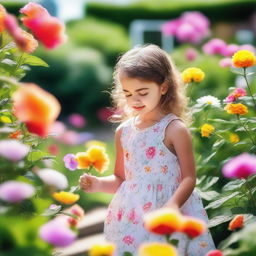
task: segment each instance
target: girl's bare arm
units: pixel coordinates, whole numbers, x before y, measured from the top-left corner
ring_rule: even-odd
[[[196,178],[195,163],[193,151],[192,141],[190,133],[188,129],[181,121],[177,120],[172,122],[172,125],[169,125],[166,130],[166,137],[169,137],[170,141],[171,141],[176,153],[179,163],[181,172],[181,176],[182,180],[179,186],[173,195],[164,206],[170,206],[176,208],[180,208],[186,201],[192,193],[195,187],[196,183]]]

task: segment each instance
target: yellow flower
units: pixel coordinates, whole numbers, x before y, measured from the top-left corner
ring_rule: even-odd
[[[245,68],[249,67],[254,66],[256,62],[256,58],[253,52],[246,50],[239,50],[234,54],[232,58],[232,62],[233,66],[237,67],[238,68]]]
[[[248,113],[248,109],[244,104],[240,103],[230,103],[226,105],[225,110],[228,112],[226,113],[233,114],[237,114],[244,115]]]
[[[94,145],[93,145],[85,152],[81,152],[77,153],[75,158],[78,163],[78,169],[86,169],[92,166],[100,173],[104,171],[108,168],[109,163],[109,159],[108,156],[105,151],[105,148],[100,146]]]
[[[144,220],[145,228],[151,232],[154,233],[162,235],[171,234],[174,232],[178,231],[181,227],[182,223],[182,216],[176,211],[170,208],[161,208],[159,209],[144,215]]]
[[[1,122],[6,123],[12,123],[12,121],[9,117],[5,116],[1,116],[0,119]]]
[[[101,172],[105,171],[108,167],[109,163],[109,159],[108,156],[105,151],[105,148],[98,146],[91,146],[86,152],[89,159],[94,168],[100,172]]]
[[[58,201],[65,204],[72,204],[79,200],[80,196],[77,194],[72,193],[63,191],[59,192],[57,192],[53,193],[53,198]]]
[[[106,243],[102,244],[97,244],[93,246],[92,247],[89,251],[89,256],[110,256],[114,255],[115,245],[111,243]]]
[[[86,152],[79,152],[75,155],[75,159],[78,163],[77,169],[86,169],[90,167],[91,163]]]
[[[193,81],[196,82],[200,82],[204,79],[205,75],[203,71],[201,69],[193,67],[189,68],[188,68],[183,71],[181,75],[184,83],[189,83]]]
[[[236,143],[240,141],[240,140],[239,136],[235,133],[231,133],[229,137],[230,142],[235,144]]]
[[[209,137],[211,133],[212,134],[213,133],[215,129],[212,125],[205,123],[201,128],[201,136],[204,137]]]
[[[86,148],[89,148],[93,146],[98,146],[106,148],[106,143],[105,143],[101,141],[95,140],[91,140],[85,143],[85,145]]]
[[[141,256],[154,256],[158,255],[165,256],[174,256],[178,255],[176,250],[174,246],[167,244],[155,242],[151,242],[153,243],[146,243],[142,244],[139,248],[138,255]]]

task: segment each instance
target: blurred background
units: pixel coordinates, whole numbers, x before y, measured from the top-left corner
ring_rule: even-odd
[[[217,38],[222,40],[227,44],[244,45],[254,50],[256,43],[256,0],[250,0],[111,0],[41,0],[36,2],[40,3],[53,15],[65,22],[68,39],[67,43],[53,51],[46,51],[43,47],[39,47],[34,54],[48,63],[50,67],[32,67],[22,81],[33,81],[56,96],[62,105],[61,115],[53,128],[53,133],[61,134],[41,146],[57,157],[51,167],[64,173],[70,181],[71,185],[77,185],[78,179],[82,173],[81,169],[72,173],[65,168],[62,159],[65,154],[74,153],[85,150],[85,144],[92,140],[98,140],[103,142],[111,159],[110,169],[102,175],[112,174],[114,163],[114,153],[113,138],[116,125],[109,122],[108,118],[111,114],[111,102],[109,93],[112,86],[112,72],[118,56],[135,46],[147,43],[153,43],[159,45],[171,55],[180,71],[191,66],[199,67],[206,73],[206,77],[199,87],[194,88],[193,94],[196,99],[209,94],[222,99],[226,98],[228,87],[239,85],[244,86],[240,78],[227,70],[228,65],[221,63],[224,57],[231,57],[227,54],[210,54],[202,48],[210,39]],[[199,40],[173,35],[164,24],[179,18],[186,12],[195,12],[199,12],[207,18],[208,25],[207,33]],[[84,207],[86,211],[100,205],[107,206],[113,195],[98,193],[91,195],[81,194],[80,205]],[[4,5],[9,12],[19,16],[19,9],[30,1],[1,0],[0,3]],[[208,141],[194,137],[195,154],[202,153],[202,144],[207,145]],[[198,25],[206,21],[198,19]]]

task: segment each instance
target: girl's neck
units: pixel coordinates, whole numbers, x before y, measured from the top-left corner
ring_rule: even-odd
[[[162,112],[164,111],[158,110],[154,111],[153,111],[144,115],[137,115],[137,120],[138,124],[143,123],[147,123],[151,124],[152,123],[158,122],[167,114]]]

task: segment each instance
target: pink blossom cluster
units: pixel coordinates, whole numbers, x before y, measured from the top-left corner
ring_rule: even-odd
[[[162,27],[162,31],[164,35],[170,35],[174,36],[181,42],[188,42],[193,44],[197,44],[210,35],[209,27],[210,23],[207,17],[205,16],[200,12],[196,11],[191,11],[193,12],[186,12],[182,14],[179,18],[171,20],[163,25]]]

